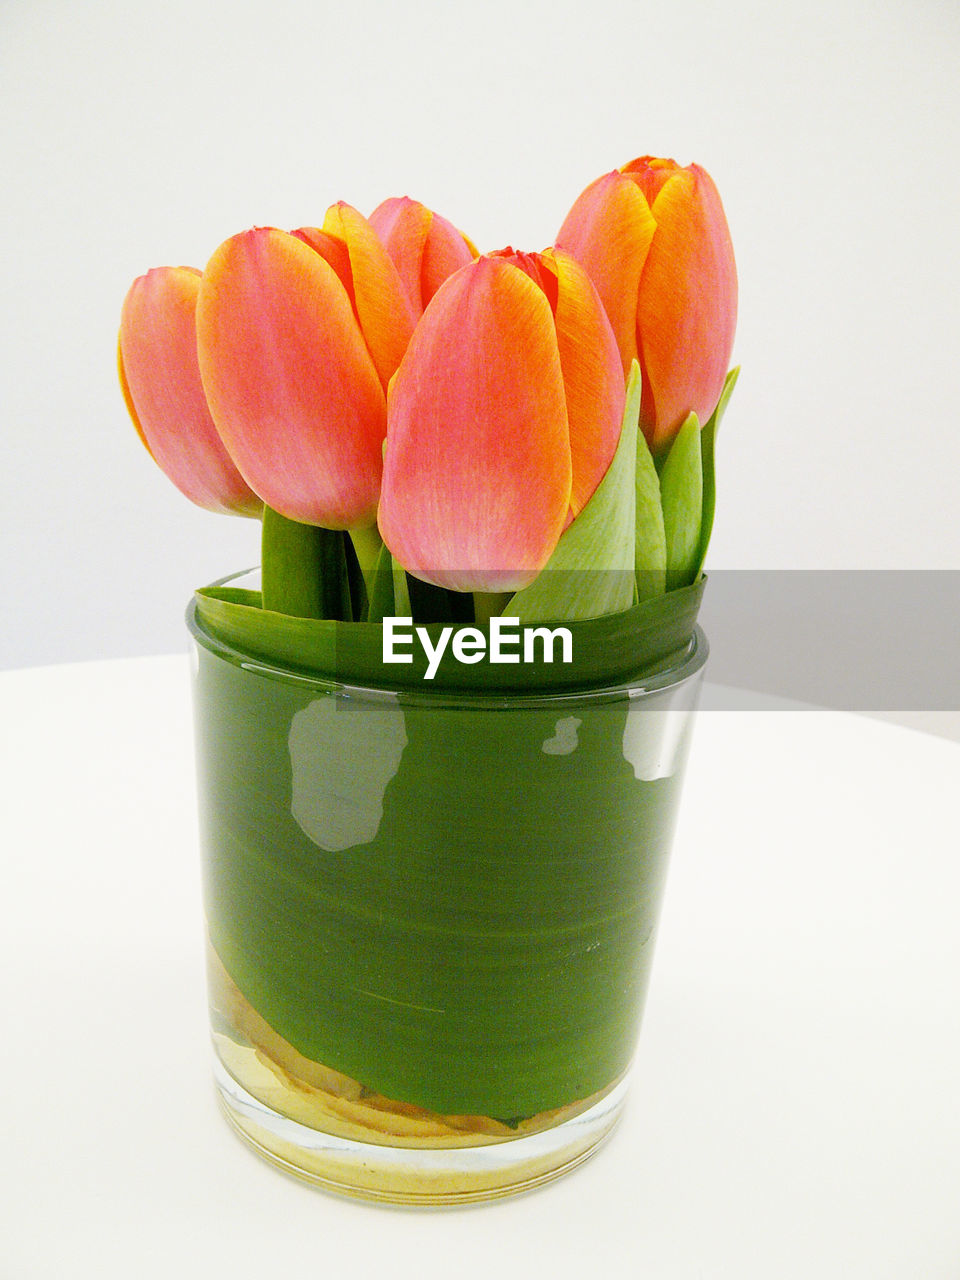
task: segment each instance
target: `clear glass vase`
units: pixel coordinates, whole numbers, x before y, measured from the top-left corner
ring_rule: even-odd
[[[347,1194],[401,1203],[443,1204],[497,1197],[532,1187],[575,1166],[598,1146],[619,1118],[643,1004],[692,718],[708,646],[700,630],[672,667],[633,681],[528,695],[351,686],[244,653],[209,634],[190,611],[196,655],[195,704],[211,1017],[218,1089],[228,1120],[261,1155],[302,1177]]]

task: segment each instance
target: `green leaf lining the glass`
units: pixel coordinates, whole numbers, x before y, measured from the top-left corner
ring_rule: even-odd
[[[681,781],[680,771],[647,780],[633,764],[639,743],[654,750],[663,737],[663,710],[640,714],[633,700],[579,698],[531,705],[525,700],[391,694],[387,699],[329,699],[309,679],[276,677],[241,655],[225,652],[194,625],[198,646],[196,683],[197,745],[203,782],[205,887],[210,941],[231,979],[274,1032],[309,1060],[341,1072],[376,1093],[442,1114],[497,1117],[506,1124],[589,1097],[621,1076],[632,1054]],[[575,751],[555,753],[548,749],[570,727]],[[335,812],[339,839],[325,838],[323,817]]]
[[[660,483],[666,545],[666,585],[668,591],[686,585],[694,579],[699,558],[703,494],[700,428],[696,415],[690,413],[673,442],[660,474]]]
[[[739,365],[728,372],[717,406],[701,433],[701,443],[703,478],[703,498],[699,554],[695,577],[702,572],[713,528],[716,496],[715,479],[715,441],[718,428],[738,379],[740,371]]]
[[[579,515],[562,534],[551,557],[537,578],[528,586],[517,592],[504,608],[504,615],[529,623],[550,620],[582,620],[626,611],[636,600],[635,554],[637,442],[641,384],[640,368],[635,360],[628,380],[625,409],[618,446],[608,470]]]

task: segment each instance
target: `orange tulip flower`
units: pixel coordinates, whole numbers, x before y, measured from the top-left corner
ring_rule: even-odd
[[[615,339],[596,292],[582,268],[566,253],[521,254],[506,250],[464,266],[443,284],[425,311],[390,390],[384,477],[378,524],[387,545],[406,570],[433,584],[463,591],[514,591],[528,584],[546,564],[564,527],[583,507],[608,469],[618,442],[624,407],[624,382]]]
[[[197,363],[195,313],[200,281],[200,271],[185,267],[155,268],[133,282],[122,307],[118,357],[120,382],[131,418],[145,447],[171,481],[193,502],[212,511],[250,516],[258,516],[262,504],[242,478],[219,437],[205,399]]]
[[[386,385],[398,366],[413,331],[415,317],[396,269],[370,224],[352,207],[340,203],[329,210],[322,228],[304,228],[294,233],[261,227],[230,238],[215,252],[203,275],[197,310],[198,354],[204,390],[219,433],[246,480],[270,507],[292,520],[333,529],[361,530],[374,524],[382,471],[382,445],[386,428]]]
[[[477,257],[477,251],[472,242],[451,223],[422,204],[407,197],[385,199],[370,215],[370,222],[397,267],[412,305],[418,317],[444,281],[455,271]]]
[[[652,450],[658,454],[667,447],[692,410],[703,424],[716,407],[728,368],[736,325],[737,281],[732,245],[720,197],[710,176],[696,164],[683,168],[671,160],[642,157],[592,182],[575,202],[556,240],[581,262],[596,286],[616,334],[625,372],[637,357],[644,375],[640,422]]]

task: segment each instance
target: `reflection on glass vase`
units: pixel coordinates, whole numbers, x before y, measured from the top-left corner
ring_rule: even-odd
[[[707,648],[700,630],[672,667],[632,682],[527,695],[356,687],[264,661],[213,638],[190,613],[196,653],[195,701],[211,1011],[218,1088],[227,1117],[250,1145],[291,1172],[345,1193],[401,1203],[452,1203],[501,1196],[539,1184],[578,1164],[604,1140],[620,1114],[646,986],[691,723]]]

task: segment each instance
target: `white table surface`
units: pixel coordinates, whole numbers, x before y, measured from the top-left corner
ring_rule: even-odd
[[[514,1201],[441,1212],[393,1210],[340,1199],[300,1184],[263,1163],[231,1134],[214,1105],[207,1041],[187,658],[163,657],[34,669],[0,675],[5,843],[0,979],[5,1034],[0,1066],[0,1277],[4,1280],[147,1280],[178,1277],[640,1277],[663,1280],[956,1280],[960,1273],[960,842],[960,745],[865,718],[828,712],[703,712],[698,721],[628,1114],[606,1149],[569,1177]]]

